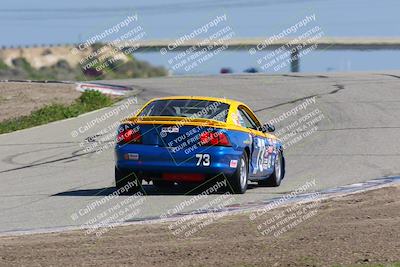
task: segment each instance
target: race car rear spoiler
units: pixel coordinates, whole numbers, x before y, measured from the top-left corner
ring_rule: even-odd
[[[200,118],[168,116],[139,116],[137,117],[133,117],[123,120],[123,123],[140,124],[161,124],[165,125],[166,124],[170,125],[183,126],[187,125],[196,126],[215,126],[224,127],[228,125],[224,122],[212,119]]]

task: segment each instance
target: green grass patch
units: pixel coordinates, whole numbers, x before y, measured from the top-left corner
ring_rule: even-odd
[[[2,60],[0,58],[0,70],[5,70],[9,69],[8,65]]]
[[[67,118],[75,117],[81,114],[98,109],[109,106],[118,101],[96,91],[85,91],[72,105],[52,104],[36,110],[29,115],[11,119],[0,122],[0,134],[28,128]]]

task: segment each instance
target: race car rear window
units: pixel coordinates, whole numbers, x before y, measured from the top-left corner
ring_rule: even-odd
[[[187,99],[178,99],[174,100],[156,100],[147,105],[144,109],[138,116],[163,116],[184,117],[197,118],[212,119],[224,122],[226,121],[227,116],[229,108],[229,105],[225,103],[214,101],[199,100]]]

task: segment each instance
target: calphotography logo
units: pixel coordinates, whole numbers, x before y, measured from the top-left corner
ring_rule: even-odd
[[[219,15],[202,26],[195,29],[191,32],[182,36],[174,41],[173,43],[168,44],[166,48],[160,49],[161,56],[176,51],[175,55],[169,57],[168,61],[171,71],[176,72],[181,71],[188,72],[195,71],[196,68],[212,59],[213,57],[218,55],[223,51],[227,49],[226,43],[236,35],[230,25],[223,25],[228,22],[228,18],[226,14]],[[188,46],[189,47],[181,52],[176,48]],[[200,43],[193,43],[196,39]]]
[[[174,220],[169,224],[168,228],[174,236],[181,238],[188,238],[204,229],[210,225],[217,222],[217,220],[227,215],[226,207],[233,204],[235,201],[235,197],[228,192],[218,195],[217,193],[229,186],[227,179],[219,180],[215,178],[211,179],[212,183],[204,184],[205,190],[196,195],[191,197],[172,208],[167,210],[159,217],[163,220],[174,218]],[[189,212],[186,210],[194,208],[194,210]]]
[[[71,53],[76,56],[80,56],[79,64],[81,67],[84,74],[89,78],[92,76],[98,77],[105,76],[107,72],[113,72],[125,64],[130,64],[132,55],[139,47],[139,41],[146,37],[146,33],[143,27],[139,23],[139,18],[138,14],[135,14],[127,16],[121,21],[109,28],[105,29],[101,32],[89,37],[87,40],[79,44],[71,50]]]
[[[249,50],[249,54],[253,56],[262,51],[274,46],[277,43],[284,43],[264,56],[262,56],[257,59],[257,63],[263,71],[280,71],[291,64],[293,70],[297,70],[299,65],[296,65],[300,58],[308,54],[317,48],[318,44],[316,43],[324,34],[324,33],[321,27],[317,25],[309,29],[306,28],[316,22],[316,14],[311,15],[308,15],[304,18],[300,20],[295,24],[285,29],[279,33],[268,38],[257,44],[256,47]],[[288,37],[294,34],[298,34],[301,33],[301,34],[289,40]]]
[[[85,235],[95,235],[96,237],[100,237],[112,229],[124,223],[128,220],[137,217],[141,212],[141,208],[145,201],[144,195],[142,192],[138,192],[122,200],[118,200],[117,197],[128,192],[133,188],[138,187],[138,181],[128,181],[125,185],[114,192],[98,200],[96,200],[75,212],[70,216],[73,221],[80,222],[84,221],[79,228],[84,231]]]
[[[84,134],[92,128],[96,126],[98,124],[100,124],[109,119],[117,117],[119,114],[125,110],[131,109],[132,105],[138,104],[138,100],[137,97],[131,97],[124,101],[119,105],[118,106],[107,111],[88,122],[86,124],[79,127],[71,132],[71,137],[76,137],[80,134]],[[137,110],[132,113],[132,117],[137,111]]]
[[[316,185],[316,180],[307,181],[307,182],[293,191],[273,201],[264,207],[249,215],[250,220],[258,223],[257,228],[261,235],[272,235],[277,238],[282,234],[294,228],[317,214],[320,203],[321,202],[320,193],[304,194]]]

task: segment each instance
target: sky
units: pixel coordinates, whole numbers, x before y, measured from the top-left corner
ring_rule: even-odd
[[[196,28],[206,23],[216,16],[226,14],[228,18],[226,22],[234,31],[236,37],[265,37],[278,33],[308,15],[316,14],[315,24],[322,28],[325,37],[377,36],[400,37],[400,17],[397,13],[400,9],[400,1],[396,0],[269,0],[223,0],[219,1],[205,0],[174,0],[120,1],[88,0],[82,1],[72,0],[66,1],[34,0],[2,0],[2,7],[0,11],[0,46],[7,46],[79,43],[121,21],[129,14],[138,14],[138,22],[146,33],[144,39],[173,39],[191,32]],[[346,52],[314,52],[302,60],[301,71],[385,69],[399,68],[393,57],[397,55],[397,51],[372,52]],[[213,73],[224,65],[238,70],[255,65],[246,52],[223,52],[194,71]],[[137,54],[138,58],[147,60],[154,64],[165,65],[165,59],[157,53]]]

